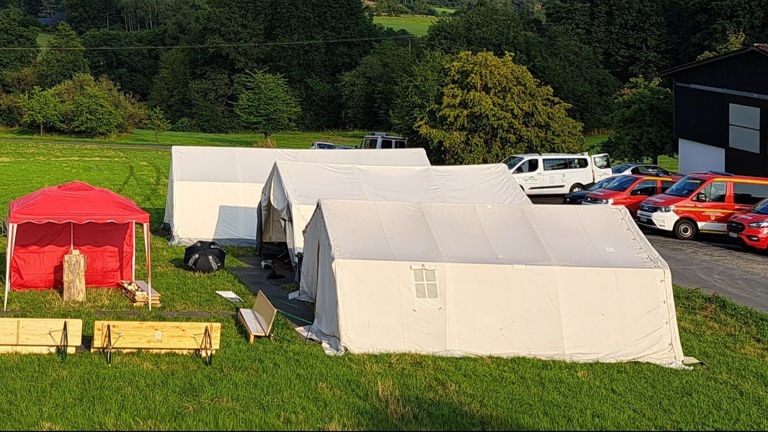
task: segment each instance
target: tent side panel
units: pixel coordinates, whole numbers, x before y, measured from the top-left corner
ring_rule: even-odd
[[[256,240],[257,209],[261,194],[262,184],[248,183],[185,182],[177,181],[174,190],[175,197],[174,220],[172,224],[173,234],[170,243],[174,245],[188,245],[200,240],[217,242],[223,245],[254,245]]]
[[[390,352],[437,353],[446,352],[446,293],[439,288],[445,280],[445,266],[441,264],[412,263],[388,261],[337,260],[335,265],[338,290],[338,310],[341,344],[351,353],[381,353]],[[434,292],[428,285],[438,284]],[[318,296],[324,286],[320,285]]]
[[[132,273],[134,246],[133,231],[130,224],[105,223],[107,224],[87,223],[73,225],[74,237],[73,247],[86,256],[86,263],[85,280],[87,286],[106,287],[116,287],[120,280],[132,280]]]
[[[13,290],[36,289],[45,289],[62,286],[63,258],[70,248],[71,231],[68,225],[49,223],[40,224],[28,223],[17,224],[17,231],[15,247],[11,263],[11,285]]]
[[[448,325],[454,327],[449,343],[451,351],[456,355],[478,355],[523,356],[546,358],[558,357],[562,352],[564,344],[562,328],[561,307],[557,294],[559,273],[556,268],[545,267],[466,264],[452,263],[450,267],[451,278],[448,287],[452,314],[448,318]]]

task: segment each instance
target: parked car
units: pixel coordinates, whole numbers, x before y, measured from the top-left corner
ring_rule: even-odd
[[[597,154],[591,156],[587,153],[573,154],[558,153],[540,154],[513,154],[502,161],[512,172],[514,177],[528,195],[563,194],[583,190],[590,185],[603,179],[611,176],[610,161],[608,154]]]
[[[739,243],[746,248],[752,248],[764,250],[768,249],[768,199],[763,199],[746,212],[734,214],[729,220],[727,224],[726,230],[728,238]]]
[[[641,204],[647,197],[665,192],[681,178],[680,176],[665,177],[649,175],[623,175],[618,177],[603,188],[589,193],[583,199],[582,204],[589,205],[595,204],[622,205],[628,209],[634,219]]]
[[[622,163],[611,168],[613,175],[631,174],[650,175],[668,176],[679,175],[678,173],[672,172],[660,166],[652,164],[636,163]]]
[[[746,212],[759,201],[768,197],[768,178],[737,175],[716,171],[711,171],[704,173],[691,173],[677,182],[664,193],[648,198],[642,202],[637,213],[637,224],[642,226],[674,233],[680,239],[692,239],[699,233],[725,234],[728,220],[736,213]]]
[[[613,176],[604,179],[592,184],[592,185],[585,189],[567,194],[563,198],[563,204],[581,204],[584,197],[591,192],[605,187],[618,177]]]
[[[328,142],[315,141],[310,145],[310,149],[336,149],[337,147],[335,144]]]
[[[363,138],[359,147],[360,149],[384,149],[403,148],[407,148],[407,139],[402,137],[381,132],[373,132]]]

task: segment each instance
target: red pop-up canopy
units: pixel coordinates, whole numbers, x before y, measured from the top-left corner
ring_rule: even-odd
[[[48,289],[62,286],[63,257],[75,248],[87,257],[85,280],[87,286],[117,286],[120,280],[135,280],[135,223],[141,223],[144,227],[146,260],[148,285],[151,289],[149,234],[149,214],[137,206],[134,202],[111,191],[75,181],[58,186],[44,188],[13,201],[9,204],[4,310],[7,306],[8,295],[11,288],[16,290],[33,289]]]

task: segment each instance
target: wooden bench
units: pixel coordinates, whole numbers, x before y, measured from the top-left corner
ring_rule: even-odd
[[[197,353],[210,365],[213,356],[220,346],[221,323],[193,322],[159,322],[137,321],[96,321],[94,325],[94,333],[91,351],[103,351],[106,355],[108,364],[111,364],[111,355],[113,351],[128,352],[134,352],[140,350],[145,350],[156,353]]]
[[[0,353],[60,353],[64,355],[75,352],[76,348],[82,344],[82,319],[15,318],[0,318]]]
[[[253,343],[256,336],[267,337],[271,336],[271,329],[276,317],[277,311],[261,290],[258,291],[253,309],[242,308],[238,309],[238,319],[243,325],[247,333],[249,343]]]

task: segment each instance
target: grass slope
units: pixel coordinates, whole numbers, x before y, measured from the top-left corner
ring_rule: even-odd
[[[232,315],[238,307],[213,293],[217,290],[233,290],[250,305],[256,297],[227,270],[197,277],[182,268],[183,247],[168,246],[163,232],[156,230],[163,216],[170,153],[162,150],[100,147],[0,140],[0,210],[7,213],[7,202],[39,188],[76,179],[109,188],[132,199],[152,214],[153,285],[164,297],[161,309],[134,309],[117,290],[89,288],[86,303],[65,304],[57,291],[11,292],[8,305],[13,316],[82,318],[86,343],[93,334],[93,322],[98,319],[193,320],[163,316],[166,311],[202,311],[216,313],[207,319],[222,322],[222,347],[209,368],[195,355],[116,353],[110,367],[100,353],[81,352],[63,359],[55,355],[3,355],[0,364],[4,402],[0,407],[0,422],[6,430],[276,430],[297,429],[498,430],[503,429],[550,430],[767,429],[768,387],[768,316],[739,306],[726,299],[676,287],[675,298],[684,352],[706,363],[686,372],[645,364],[579,364],[518,358],[448,358],[413,355],[364,355],[326,356],[318,345],[304,344],[284,318],[277,319],[274,338],[249,345]],[[254,253],[251,248],[228,248],[227,266],[241,266],[236,257]],[[143,255],[139,253],[138,278],[143,279]],[[0,274],[4,274],[5,252],[0,253]],[[0,238],[0,251],[5,251],[5,238]],[[139,235],[137,249],[143,250]]]
[[[416,36],[426,36],[429,26],[436,22],[439,18],[430,16],[418,16],[402,15],[404,16],[394,17],[378,16],[374,17],[374,23],[397,30],[405,30]]]

